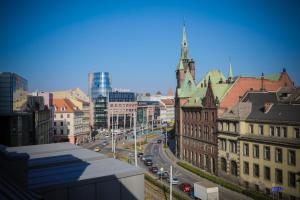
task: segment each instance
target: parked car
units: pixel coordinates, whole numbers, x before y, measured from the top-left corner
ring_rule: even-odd
[[[192,189],[192,188],[191,184],[187,183],[182,183],[179,185],[179,189],[184,192],[187,193],[189,193]]]
[[[158,139],[157,142],[159,144],[163,141],[160,139]]]
[[[178,185],[179,183],[179,181],[177,177],[172,177],[173,181],[172,179],[172,184],[174,185]],[[170,184],[170,178],[171,177],[167,178],[167,180]]]
[[[143,153],[142,152],[138,152],[137,155],[140,159],[143,155]]]
[[[104,146],[108,145],[108,142],[105,141],[101,144]]]
[[[163,171],[162,173],[162,171],[158,171],[157,174],[158,177],[164,179],[170,178],[169,177],[169,173],[167,171]]]
[[[158,172],[158,168],[154,166],[152,167],[150,167],[149,170],[151,173],[156,174]]]
[[[100,147],[95,147],[94,150],[95,152],[99,152],[100,151]]]
[[[146,159],[144,162],[146,166],[152,166],[153,164],[152,160],[150,159]]]

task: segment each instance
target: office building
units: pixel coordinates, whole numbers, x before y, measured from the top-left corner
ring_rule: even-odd
[[[109,93],[108,112],[108,128],[112,129],[112,128],[116,129],[121,128],[125,129],[126,128],[132,128],[133,126],[133,113],[137,111],[137,104],[136,100],[135,93],[131,92],[124,92],[114,91],[116,92],[111,92]]]
[[[140,128],[144,129],[148,129],[154,127],[156,127],[160,125],[160,105],[158,101],[137,101],[137,126]]]
[[[107,120],[107,111],[109,92],[111,92],[112,88],[111,87],[111,76],[109,72],[97,72],[95,73],[89,73],[88,76],[88,94],[90,101],[90,114],[91,112],[90,118],[92,123],[92,127],[97,128],[106,128],[108,127]]]

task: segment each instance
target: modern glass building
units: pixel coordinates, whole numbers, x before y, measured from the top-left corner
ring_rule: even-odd
[[[93,109],[92,107],[93,113],[93,122],[94,122],[93,126],[97,128],[107,128],[107,104],[109,96],[109,92],[113,91],[112,90],[111,85],[111,76],[109,72],[97,72],[93,73],[89,73],[88,76],[88,94],[91,102],[93,102]]]
[[[121,92],[115,91],[117,92],[110,92],[109,95],[109,102],[132,102],[136,101],[135,93],[133,92]]]
[[[111,85],[111,76],[109,72],[97,72],[93,73],[89,73],[88,76],[88,94],[91,100],[94,101],[100,95],[104,97],[108,97],[109,93],[112,90]]]
[[[0,113],[4,113],[5,114],[20,111],[24,111],[26,107],[27,102],[28,84],[27,80],[20,76],[14,73],[8,72],[0,72]]]

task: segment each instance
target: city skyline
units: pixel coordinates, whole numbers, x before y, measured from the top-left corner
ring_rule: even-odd
[[[154,93],[160,90],[165,94],[170,87],[175,91],[175,71],[180,53],[183,19],[185,19],[190,57],[194,58],[196,67],[196,80],[204,76],[209,70],[216,69],[222,71],[227,77],[229,69],[229,57],[231,57],[234,75],[255,76],[281,72],[284,66],[297,86],[300,82],[299,78],[300,48],[299,30],[300,15],[298,2],[283,3],[283,1],[269,2],[219,2],[215,4],[202,1],[190,1],[186,3],[182,1],[166,2],[135,1],[123,2],[117,1],[109,2],[105,1],[84,3],[79,1],[72,3],[66,1],[56,4],[49,1],[28,3],[24,2],[11,1],[1,3],[1,24],[3,28],[0,39],[0,71],[12,71],[21,75],[29,81],[29,90],[33,91],[37,89],[46,91],[61,90],[78,87],[87,92],[88,82],[88,73],[106,71],[112,73],[112,87],[127,88],[136,92],[149,92]]]

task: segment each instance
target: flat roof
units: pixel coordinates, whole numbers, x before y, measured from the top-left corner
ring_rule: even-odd
[[[144,174],[144,170],[112,158],[108,158],[104,155],[69,143],[52,143],[54,144],[35,145],[16,147],[10,147],[6,149],[9,152],[25,153],[29,154],[29,169],[28,182],[29,189],[49,189],[59,187],[63,185],[78,184],[82,181],[103,181]]]

